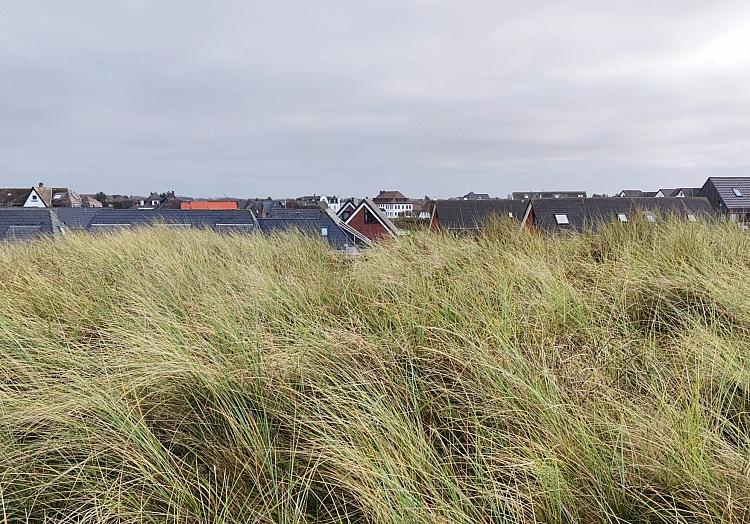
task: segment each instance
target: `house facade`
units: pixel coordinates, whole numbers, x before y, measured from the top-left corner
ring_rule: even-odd
[[[720,215],[727,216],[731,221],[736,222],[745,228],[750,227],[750,177],[709,177],[700,190],[700,195],[706,198]]]
[[[372,201],[377,207],[383,211],[386,217],[391,218],[395,218],[401,216],[412,216],[414,206],[412,200],[406,197],[400,191],[389,191],[381,190],[377,197],[373,198]]]
[[[399,233],[398,228],[393,224],[385,213],[371,199],[363,199],[351,213],[344,223],[351,227],[372,241],[376,241],[391,237],[395,238]]]

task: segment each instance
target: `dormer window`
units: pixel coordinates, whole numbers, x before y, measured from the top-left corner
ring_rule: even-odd
[[[624,223],[628,221],[627,217],[625,213],[618,213],[618,217],[619,221]]]

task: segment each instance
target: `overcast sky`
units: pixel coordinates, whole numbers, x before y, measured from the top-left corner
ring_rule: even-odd
[[[202,196],[290,196],[308,194],[375,195],[379,189],[399,189],[409,196],[453,197],[472,190],[502,196],[514,190],[570,189],[612,193],[622,189],[701,185],[708,175],[750,175],[750,2],[671,1],[577,2],[382,0],[289,1],[217,0],[0,0],[0,184],[26,187],[40,181],[83,191],[142,193],[172,189],[179,194]]]

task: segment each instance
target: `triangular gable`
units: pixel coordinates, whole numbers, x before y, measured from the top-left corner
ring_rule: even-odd
[[[37,188],[32,187],[26,200],[23,207],[31,207],[44,208],[48,207],[41,195],[36,189]]]
[[[344,212],[348,210],[350,214],[351,215],[357,207],[351,199],[349,199],[343,203],[336,214],[340,217],[342,216]]]
[[[371,212],[387,232],[389,234],[395,237],[399,235],[399,229],[387,218],[379,207],[371,200],[366,198],[362,200],[349,217],[344,223],[348,224],[365,209]]]

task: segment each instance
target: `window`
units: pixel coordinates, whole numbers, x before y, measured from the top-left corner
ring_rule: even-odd
[[[342,213],[342,218],[344,221],[348,220],[350,216],[350,212],[347,210]]]
[[[37,200],[37,196],[36,195],[32,195],[31,198],[34,202],[35,201]]]
[[[656,217],[654,213],[652,212],[645,212],[645,217],[648,222],[655,223],[656,221]]]
[[[697,221],[696,220],[696,216],[693,214],[688,214],[687,217],[688,221],[693,222]]]
[[[620,222],[624,222],[623,223],[628,221],[625,213],[618,213],[618,215],[617,215]]]
[[[743,197],[744,196],[741,190],[737,188],[733,188],[732,190],[735,196],[739,197]]]
[[[328,235],[328,227],[322,227],[321,229],[321,233],[323,237],[327,237]]]
[[[377,222],[377,221],[374,215],[369,210],[365,210],[364,215],[364,220],[365,224],[372,224]]]
[[[566,214],[555,214],[555,219],[557,224],[560,225],[566,225],[570,223]]]
[[[508,216],[511,218],[513,218],[513,214],[512,212],[508,212]]]

